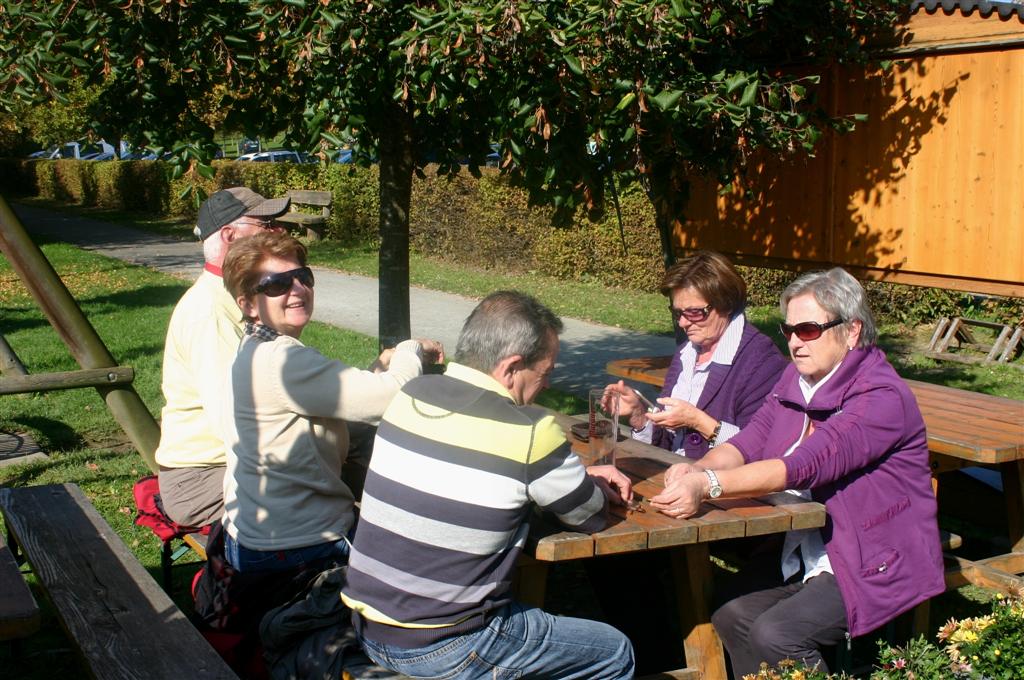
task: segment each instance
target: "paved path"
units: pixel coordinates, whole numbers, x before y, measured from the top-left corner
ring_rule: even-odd
[[[61,240],[113,257],[193,280],[201,271],[202,252],[198,241],[180,241],[101,221],[24,205],[13,205],[14,210],[30,233]],[[605,385],[609,379],[603,368],[609,360],[623,357],[670,353],[675,345],[671,338],[629,331],[564,317],[565,330],[561,338],[561,351],[552,383],[554,387],[585,397],[587,388]],[[378,329],[378,287],[376,279],[318,268],[314,319],[376,337]],[[478,301],[474,299],[415,287],[411,289],[412,336],[439,339],[452,353],[463,322]],[[628,296],[623,296],[622,304],[629,304]]]

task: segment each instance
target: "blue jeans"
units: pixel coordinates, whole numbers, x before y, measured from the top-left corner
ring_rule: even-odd
[[[367,639],[362,640],[367,655],[377,663],[393,671],[416,678],[435,678],[447,680],[500,679],[530,678],[606,680],[633,678],[634,662],[632,646],[623,634],[604,623],[549,614],[540,609],[513,602],[498,611],[486,626],[472,633],[446,638],[421,648],[407,649],[377,643]]]
[[[225,531],[224,536],[224,550],[227,561],[239,572],[273,571],[286,570],[329,559],[341,564],[347,563],[349,548],[348,540],[343,538],[335,542],[330,542],[299,548],[269,551],[263,551],[246,548],[236,541]]]

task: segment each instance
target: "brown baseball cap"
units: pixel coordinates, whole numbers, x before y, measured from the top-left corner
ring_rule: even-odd
[[[200,240],[204,240],[232,221],[244,216],[268,219],[283,215],[289,208],[291,199],[287,197],[268,199],[245,187],[233,187],[215,192],[200,207],[194,232]]]

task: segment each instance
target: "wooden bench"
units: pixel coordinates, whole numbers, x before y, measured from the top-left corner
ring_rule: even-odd
[[[64,484],[0,489],[0,507],[12,539],[26,557],[70,638],[77,646],[94,677],[102,679],[179,680],[183,678],[238,678],[157,584],[75,484]]]
[[[305,229],[306,236],[315,241],[322,237],[332,204],[332,193],[328,191],[300,190],[290,190],[286,193],[290,199],[293,210],[275,220],[289,227]],[[320,207],[322,211],[319,215],[296,211],[294,209],[295,205]]]
[[[20,571],[14,556],[0,534],[0,641],[14,640],[28,636],[38,630],[40,623],[40,611]]]

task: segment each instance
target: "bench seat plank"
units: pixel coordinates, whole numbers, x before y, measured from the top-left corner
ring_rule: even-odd
[[[10,529],[56,609],[65,628],[82,653],[95,677],[100,679],[179,680],[183,678],[237,678],[147,572],[75,484],[30,487],[0,489],[0,508]]]
[[[22,575],[10,549],[6,544],[2,535],[0,535],[0,641],[26,637],[38,630],[40,623],[40,611]]]

